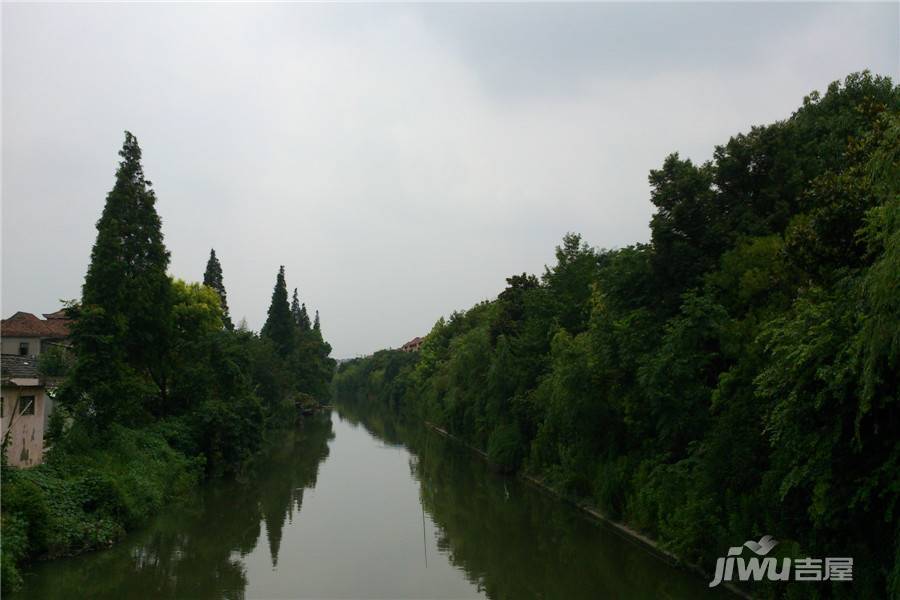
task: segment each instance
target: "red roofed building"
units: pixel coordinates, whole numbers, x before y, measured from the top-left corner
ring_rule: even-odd
[[[55,313],[43,314],[44,320],[33,314],[21,311],[0,322],[0,345],[2,349],[2,365],[0,369],[0,436],[8,443],[7,458],[10,465],[24,467],[40,464],[43,458],[44,433],[48,425],[49,416],[53,409],[52,389],[59,381],[45,378],[39,373],[37,356],[55,345],[67,345],[70,321],[63,309]]]
[[[425,339],[420,337],[416,337],[404,344],[401,348],[402,351],[409,352],[415,352],[419,350],[421,346]]]
[[[69,334],[69,321],[63,309],[56,312],[42,315],[46,318],[41,319],[30,313],[19,311],[7,319],[0,320],[0,342],[2,354],[12,354],[22,356],[36,356],[53,344],[64,344]]]

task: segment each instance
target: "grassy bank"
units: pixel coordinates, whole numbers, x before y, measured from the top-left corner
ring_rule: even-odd
[[[114,426],[110,428],[102,442],[85,436],[71,435],[48,453],[45,463],[35,468],[24,470],[4,468],[2,485],[2,580],[4,593],[15,589],[21,580],[18,565],[34,560],[71,555],[108,546],[195,485],[202,477],[205,460],[201,457],[190,458],[172,447],[160,428],[137,430]]]

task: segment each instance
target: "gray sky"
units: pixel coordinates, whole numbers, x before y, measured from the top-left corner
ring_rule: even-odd
[[[173,276],[200,281],[211,246],[222,262],[232,315],[257,330],[264,321],[278,264],[311,310],[321,310],[323,330],[339,358],[365,353],[426,333],[438,317],[497,295],[509,274],[540,271],[567,230],[580,232],[592,246],[617,247],[649,239],[648,173],[672,150],[701,161],[732,134],[791,115],[807,93],[862,68],[898,77],[898,4],[749,4],[417,5],[2,4],[2,314],[55,311],[58,299],[79,297],[99,214],[112,183],[125,128],[141,141],[146,175],[154,182]]]

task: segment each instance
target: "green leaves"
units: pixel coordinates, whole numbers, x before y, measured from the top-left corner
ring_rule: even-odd
[[[832,85],[825,95],[812,94],[790,118],[731,138],[702,166],[673,154],[651,176],[652,244],[595,252],[575,234],[566,235],[540,281],[525,274],[512,276],[497,300],[438,321],[418,355],[401,368],[387,368],[397,353],[381,353],[343,366],[336,379],[336,398],[341,402],[382,403],[403,414],[429,420],[487,451],[494,461],[526,470],[648,532],[685,559],[710,567],[725,548],[753,535],[772,534],[791,543],[795,555],[861,556],[857,569],[866,589],[897,590],[900,585],[900,529],[896,526],[900,484],[900,389],[900,91],[890,80],[860,72]]]

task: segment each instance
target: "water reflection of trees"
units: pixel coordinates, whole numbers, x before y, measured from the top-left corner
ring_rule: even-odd
[[[408,423],[372,406],[341,407],[341,416],[364,427],[372,434],[390,443],[405,445],[413,455],[410,464],[414,476],[420,483],[420,496],[424,507],[437,526],[438,546],[472,583],[493,599],[545,598],[691,598],[706,592],[705,585],[690,573],[673,569],[622,538],[607,527],[589,520],[560,501],[515,479],[491,473],[484,462],[467,449],[415,423]]]
[[[175,510],[168,510],[144,530],[106,551],[37,566],[35,574],[26,578],[25,598],[70,598],[74,596],[94,598],[243,598],[247,582],[243,558],[257,547],[261,526],[265,526],[271,559],[276,566],[283,527],[301,509],[304,490],[315,486],[319,467],[328,455],[328,441],[334,437],[330,416],[319,416],[307,419],[301,429],[278,436],[267,451],[259,457],[243,481],[219,482],[208,486]]]

